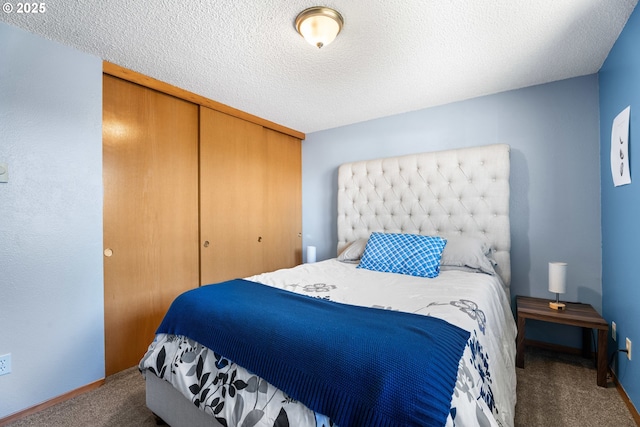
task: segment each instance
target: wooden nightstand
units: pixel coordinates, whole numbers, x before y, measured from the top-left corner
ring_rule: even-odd
[[[583,344],[582,352],[585,357],[590,357],[591,329],[598,329],[597,348],[597,385],[606,388],[608,323],[601,317],[590,304],[566,303],[566,310],[554,310],[549,307],[550,300],[530,297],[517,296],[516,302],[517,306],[517,347],[516,366],[524,369],[525,333],[525,323],[527,318],[560,324],[577,326],[582,328]]]

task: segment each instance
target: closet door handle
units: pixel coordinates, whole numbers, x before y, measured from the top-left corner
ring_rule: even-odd
[[[258,238],[258,242],[261,242],[262,241],[262,237],[260,235]]]
[[[209,241],[204,241],[203,245],[206,249],[209,245]]]
[[[104,253],[105,258],[106,257],[111,257],[113,254],[113,250],[109,248],[106,248],[103,253]]]

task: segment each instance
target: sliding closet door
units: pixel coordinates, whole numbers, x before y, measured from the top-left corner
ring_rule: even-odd
[[[272,271],[277,269],[294,267],[302,262],[301,235],[301,140],[266,128],[264,129],[267,154],[266,158],[267,170],[265,184],[265,241],[268,245],[265,255],[265,271]]]
[[[108,375],[136,365],[145,353],[164,314],[175,297],[184,291],[199,286],[198,223],[198,107],[191,103],[109,76],[105,75],[103,93],[103,136],[105,317],[106,373]]]
[[[204,107],[200,107],[200,224],[201,284],[209,284],[240,277],[244,277],[263,272],[263,252],[265,233],[263,222],[264,211],[263,194],[265,174],[265,146],[262,126]]]

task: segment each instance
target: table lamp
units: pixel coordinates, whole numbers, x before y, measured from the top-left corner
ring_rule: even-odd
[[[306,258],[306,262],[309,263],[315,263],[316,261],[316,247],[314,246],[307,246]]]
[[[565,304],[559,302],[559,294],[566,292],[566,275],[567,263],[561,262],[549,262],[549,291],[557,294],[555,302],[549,302],[550,308],[556,310],[562,310],[566,308]]]

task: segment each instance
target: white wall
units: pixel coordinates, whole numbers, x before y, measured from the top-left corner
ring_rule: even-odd
[[[102,246],[102,60],[41,38],[0,22],[0,161],[9,164],[9,183],[0,183],[0,355],[12,353],[12,374],[0,376],[0,419],[100,379],[104,377],[104,332]]]
[[[501,143],[511,145],[511,196],[512,275],[511,294],[552,298],[547,289],[548,261],[565,261],[569,263],[567,300],[591,303],[600,313],[602,304],[601,266],[599,131],[598,80],[596,74],[488,96],[309,134],[303,144],[303,246],[316,245],[318,260],[336,256],[337,167],[344,162],[462,147]],[[527,337],[552,341],[565,339],[560,327],[537,335],[533,324]]]

